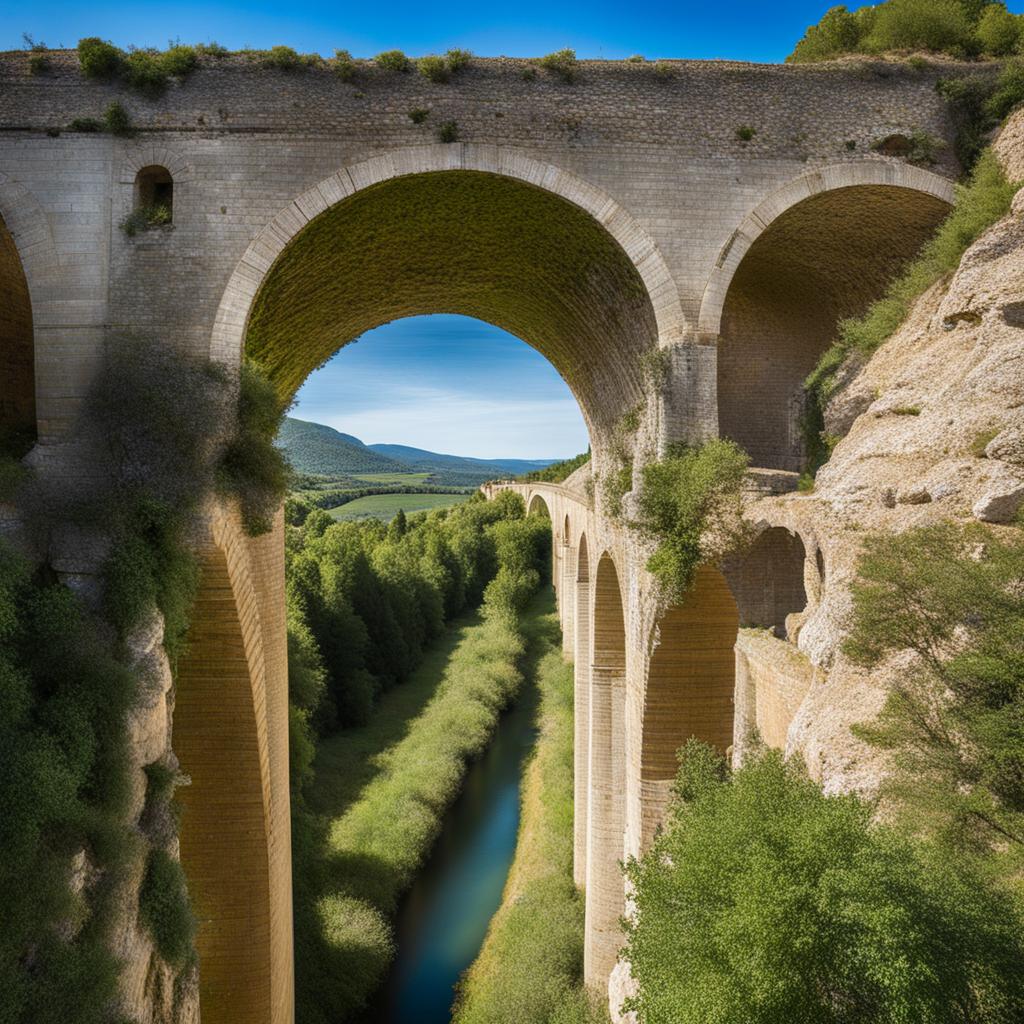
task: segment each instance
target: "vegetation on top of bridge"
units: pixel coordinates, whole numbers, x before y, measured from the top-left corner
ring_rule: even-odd
[[[831,7],[818,23],[809,27],[786,61],[795,63],[820,61],[857,53],[873,55],[896,52],[927,51],[946,54],[960,60],[1004,56],[1019,52],[1024,38],[1024,16],[1011,14],[1001,0],[886,0],[881,3],[850,10],[844,5]]]
[[[346,1019],[371,996],[394,950],[389,918],[436,837],[444,810],[457,793],[466,760],[483,749],[500,712],[519,686],[523,642],[517,617],[539,582],[538,568],[549,558],[551,524],[545,517],[526,517],[523,499],[508,491],[489,503],[480,496],[462,506],[410,522],[399,516],[390,524],[333,524],[319,511],[288,533],[288,609],[298,1008],[302,1023]],[[482,601],[486,622],[470,626],[444,671],[440,686],[429,648],[452,618]],[[426,688],[433,693],[422,712],[408,722],[393,722],[391,711]],[[387,769],[377,774],[371,754],[385,759]],[[338,733],[338,724],[367,726]],[[308,786],[317,756],[315,787]]]

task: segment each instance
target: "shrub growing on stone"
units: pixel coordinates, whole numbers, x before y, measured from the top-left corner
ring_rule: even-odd
[[[408,116],[413,123],[419,125],[424,123],[429,115],[430,110],[422,108],[414,108],[408,112]]]
[[[332,69],[337,76],[344,82],[351,82],[355,77],[357,70],[357,66],[350,52],[345,49],[335,50],[335,55],[332,65]]]
[[[116,136],[123,137],[132,137],[135,133],[129,114],[121,103],[114,101],[108,105],[104,112],[103,123],[105,130]]]
[[[436,55],[430,55],[421,58],[416,62],[419,73],[429,80],[436,83],[444,83],[450,80],[451,72],[450,67],[444,58]]]
[[[760,753],[730,777],[723,758],[711,748],[692,740],[684,747],[668,824],[644,858],[627,865],[636,907],[625,953],[640,991],[625,1003],[645,1021],[679,1024],[778,1024],[782,1021],[857,1021],[863,1024],[892,1024],[912,1020],[921,1024],[1003,1024],[1024,1001],[1022,919],[1013,903],[967,867],[872,821],[873,806],[854,795],[826,796],[798,761],[785,762],[779,752]]]
[[[871,539],[860,561],[858,579],[852,587],[853,609],[845,652],[858,663],[872,669],[890,655],[915,655],[892,675],[888,700],[877,720],[858,729],[859,736],[891,753],[896,771],[887,782],[887,792],[916,826],[951,843],[958,853],[995,853],[1008,876],[1015,876],[1024,862],[1024,739],[1020,727],[1024,711],[1024,539],[1015,535],[1002,538],[980,526],[962,527],[946,524]]]
[[[458,127],[456,121],[446,121],[439,125],[437,132],[437,138],[440,143],[455,143],[458,139]]]
[[[468,66],[472,59],[473,54],[469,50],[457,48],[452,48],[447,51],[445,57],[449,68],[453,74],[458,72]]]
[[[376,66],[385,71],[394,72],[407,72],[411,69],[412,63],[408,57],[400,50],[395,50],[385,51],[376,55],[373,59]]]
[[[192,953],[196,924],[189,902],[184,872],[179,862],[161,848],[151,850],[139,895],[140,917],[152,936],[157,949],[162,957],[177,968],[183,966]]]
[[[756,129],[748,125],[742,125],[737,127],[735,133],[737,138],[744,142],[748,142],[752,140],[756,134]]]
[[[578,77],[578,63],[575,50],[567,48],[555,51],[541,58],[536,62],[539,66],[567,83],[573,83]]]
[[[733,548],[741,538],[738,512],[739,490],[750,459],[734,442],[715,438],[698,447],[672,446],[662,460],[644,465],[638,503],[637,528],[658,544],[646,567],[658,578],[669,598],[675,600],[682,596],[690,586],[697,568],[704,561],[714,560]]]
[[[111,43],[96,37],[88,37],[80,40],[77,47],[81,71],[87,78],[104,79],[115,76],[120,70],[123,56],[122,51]]]

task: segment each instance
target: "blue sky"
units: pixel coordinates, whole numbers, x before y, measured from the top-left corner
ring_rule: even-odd
[[[0,48],[18,48],[24,31],[51,45],[73,46],[81,36],[100,35],[124,46],[164,45],[170,37],[187,42],[215,40],[228,47],[286,45],[330,55],[335,48],[347,48],[359,57],[398,47],[416,56],[460,45],[482,55],[535,56],[569,45],[582,57],[624,57],[638,52],[650,57],[717,57],[761,61],[781,61],[809,23],[817,21],[833,0],[747,0],[629,3],[622,0],[575,0],[558,3],[523,0],[503,4],[458,0],[442,4],[393,0],[385,4],[332,0],[246,3],[230,0],[190,3],[45,2],[23,5],[10,2],[0,5]],[[1024,10],[1024,0],[1014,0],[1008,6],[1015,11]]]
[[[310,376],[299,393],[292,416],[327,424],[370,443],[401,443],[436,451],[479,457],[562,458],[581,452],[588,446],[585,427],[575,400],[551,364],[535,350],[501,329],[466,317],[439,315],[404,319],[377,328],[340,351],[328,364]]]
[[[328,55],[342,47],[363,58],[396,47],[415,56],[461,46],[481,55],[536,56],[568,45],[582,58],[631,56],[780,61],[834,0],[748,0],[630,3],[619,0],[579,0],[557,3],[526,0],[503,4],[458,0],[442,4],[393,0],[385,4],[332,0],[246,3],[230,0],[190,3],[42,2],[30,5],[0,4],[0,50],[21,47],[23,31],[52,46],[74,46],[80,37],[97,34],[122,46],[164,46],[170,38],[188,42],[215,40],[231,49],[283,44]],[[490,326],[453,316],[401,321],[379,328],[345,349],[309,379],[299,395],[298,416],[327,423],[370,442],[391,442],[480,457],[552,457],[572,455],[586,448],[586,434],[576,403],[552,367],[528,346]],[[1010,0],[1010,10],[1024,12],[1024,0]]]

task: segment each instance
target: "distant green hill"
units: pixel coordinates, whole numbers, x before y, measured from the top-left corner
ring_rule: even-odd
[[[346,475],[388,473],[408,473],[408,465],[367,448],[360,440],[324,425],[286,417],[278,434],[277,443],[284,451],[293,468],[299,473],[329,475]]]
[[[474,487],[495,477],[517,475],[542,469],[556,460],[498,459],[488,460],[442,454],[403,445],[377,444],[367,446],[359,439],[324,425],[286,417],[276,441],[284,451],[297,473],[331,476],[363,476],[371,474],[398,474],[427,473],[431,476],[424,482],[437,485]]]
[[[407,446],[392,444],[373,444],[366,447],[387,457],[403,462],[420,470],[429,470],[476,474],[485,473],[494,476],[498,471],[513,474],[519,474],[542,469],[557,460],[483,459],[442,454]]]

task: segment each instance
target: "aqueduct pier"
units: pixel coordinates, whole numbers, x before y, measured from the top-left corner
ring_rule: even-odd
[[[816,538],[762,519],[759,538],[739,564],[705,568],[679,607],[660,606],[636,539],[601,511],[604,482],[630,457],[636,466],[671,442],[727,435],[748,448],[762,489],[785,492],[801,464],[800,385],[844,317],[861,311],[946,213],[956,169],[948,144],[925,169],[892,154],[913,136],[951,142],[951,125],[934,81],[950,69],[865,61],[805,68],[674,61],[665,75],[647,65],[586,62],[572,85],[513,60],[477,60],[446,84],[367,67],[349,84],[321,68],[289,73],[255,66],[240,57],[211,60],[156,99],[82,79],[71,53],[54,56],[47,75],[29,75],[26,54],[0,54],[0,424],[35,436],[31,459],[42,474],[74,471],[77,411],[111,333],[135,334],[236,368],[246,353],[259,359],[286,398],[335,350],[388,319],[436,311],[470,314],[512,331],[551,360],[580,402],[591,436],[597,486],[513,485],[552,516],[560,613],[577,678],[576,877],[587,893],[586,977],[604,988],[614,966],[624,894],[616,861],[648,844],[663,812],[678,745],[692,734],[740,751],[749,724],[780,747],[817,669],[797,643],[827,584],[829,555]],[[166,713],[166,741],[190,776],[180,850],[200,912],[200,982],[203,1021],[287,1024],[293,1017],[283,525],[262,539],[244,537],[230,509],[212,511],[203,546],[204,575],[190,650]],[[137,132],[130,138],[68,130],[74,119],[96,117],[115,99],[125,105]],[[171,207],[171,223],[129,235],[119,226],[157,194]],[[66,547],[50,556],[55,566],[77,580],[98,570],[88,551]],[[146,964],[128,969],[133,1006],[145,1000]],[[438,124],[454,123],[458,141],[435,142]]]

